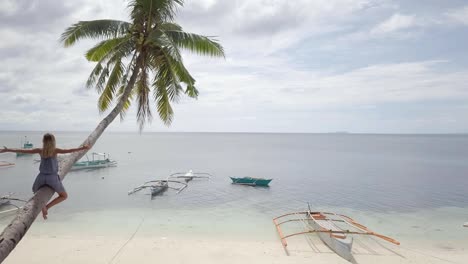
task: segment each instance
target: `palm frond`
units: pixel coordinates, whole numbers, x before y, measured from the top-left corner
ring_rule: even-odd
[[[88,79],[86,83],[86,88],[91,89],[89,88],[93,87],[97,79],[99,75],[100,77],[101,72],[103,69],[102,64],[99,62],[98,62],[88,78]]]
[[[131,24],[127,22],[116,20],[95,20],[91,21],[82,21],[78,22],[67,28],[61,36],[60,41],[63,42],[64,46],[68,47],[74,44],[78,41],[85,38],[97,39],[101,39],[121,37],[128,33],[131,27]]]
[[[169,55],[165,55],[170,64],[173,72],[178,78],[181,82],[192,85],[195,83],[195,79],[194,79],[186,68],[183,62],[181,56],[179,59]],[[165,50],[167,49],[163,49],[163,51]]]
[[[140,131],[142,131],[144,125],[147,121],[151,123],[152,116],[149,101],[149,97],[150,89],[148,83],[148,73],[146,68],[142,69],[138,78],[136,85],[137,86],[136,93],[138,103],[137,112],[137,120],[139,124]]]
[[[126,99],[123,105],[123,107],[120,113],[119,112],[120,118],[120,120],[123,121],[129,108],[130,108],[131,104],[136,93],[136,92],[135,88],[130,94],[128,98]],[[121,86],[117,95],[117,101],[121,101],[123,99],[122,96],[123,92],[126,87],[126,85],[121,85]]]
[[[206,55],[214,57],[225,57],[223,48],[216,39],[205,36],[173,30],[168,30],[164,33],[179,47],[185,49],[200,55]]]
[[[102,41],[92,48],[88,50],[85,56],[90,61],[102,61],[105,57],[109,57],[110,53],[114,53],[120,50],[123,53],[128,55],[131,51],[132,46],[128,45],[123,45],[131,40],[128,36],[124,36],[126,37],[115,38],[107,40]]]
[[[170,21],[174,20],[177,9],[179,6],[183,6],[184,0],[134,0],[130,2],[129,7],[132,9],[131,12],[132,21],[138,23],[142,21],[143,18],[152,17],[152,23],[158,23],[166,21]]]
[[[100,111],[101,112],[102,112],[106,111],[112,102],[114,98],[115,92],[116,94],[116,89],[118,85],[121,81],[122,75],[125,69],[124,65],[122,64],[121,60],[119,60],[115,62],[113,69],[107,80],[107,82],[106,86],[103,91],[102,91],[98,101],[98,107]]]
[[[174,113],[171,106],[170,101],[166,88],[164,84],[158,80],[155,83],[156,90],[155,88],[154,91],[154,98],[156,102],[158,114],[165,125],[169,126],[172,122]]]
[[[97,80],[96,85],[96,89],[100,94],[103,91],[105,83],[106,83],[107,78],[109,74],[109,70],[108,67],[104,67],[98,79]]]
[[[159,65],[155,65],[157,70],[156,76],[161,83],[161,86],[165,86],[169,99],[176,102],[179,100],[180,94],[183,90],[180,84],[180,79],[175,70],[177,66],[173,65],[174,59],[169,55],[167,48],[161,48],[162,56],[160,56]]]
[[[163,31],[182,31],[182,27],[179,25],[175,23],[167,22],[165,22],[158,25],[158,28]]]
[[[186,89],[185,92],[189,97],[197,99],[199,94],[199,92],[194,85],[188,84]]]

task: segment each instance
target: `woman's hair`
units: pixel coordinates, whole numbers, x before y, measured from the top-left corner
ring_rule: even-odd
[[[51,157],[55,155],[56,142],[55,139],[54,135],[48,133],[43,136],[43,140],[42,157]]]

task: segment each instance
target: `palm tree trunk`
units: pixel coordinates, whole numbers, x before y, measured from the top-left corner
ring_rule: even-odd
[[[26,233],[42,209],[52,197],[54,192],[51,188],[42,186],[17,214],[10,224],[3,231],[0,236],[0,263],[4,261],[6,258],[16,246]],[[95,129],[87,138],[83,144],[87,144],[92,147],[111,122],[117,117],[124,107],[124,104],[127,100],[136,81],[142,62],[141,56],[137,56],[136,63],[131,77],[118,104],[114,108],[98,125]],[[76,162],[85,155],[87,151],[81,151],[66,156],[64,159],[60,160],[59,167],[59,174],[62,180]]]

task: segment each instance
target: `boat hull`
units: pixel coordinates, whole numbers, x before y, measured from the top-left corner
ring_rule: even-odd
[[[24,143],[22,148],[20,149],[25,150],[32,150],[33,148],[33,144],[28,141],[25,142],[27,143]],[[16,153],[17,158],[18,157],[23,156],[29,156],[33,154],[28,153]]]
[[[16,206],[12,204],[11,204],[10,200],[6,199],[0,199],[0,216],[4,216],[12,214],[16,212],[16,211],[21,208]]]
[[[247,185],[252,186],[262,186],[267,187],[272,180],[272,179],[255,178],[247,177],[240,178],[230,177],[232,181],[233,184]]]
[[[8,208],[4,208],[6,209],[0,208],[0,216],[2,216],[2,217],[16,213],[19,209],[22,209],[19,207],[12,207]]]
[[[9,168],[15,166],[15,165],[16,164],[7,162],[3,161],[0,161],[0,168]]]
[[[169,187],[165,185],[163,186],[157,186],[151,187],[151,195],[154,196],[161,194],[167,190],[168,188]]]
[[[320,239],[333,251],[338,255],[347,260],[351,262],[353,258],[351,251],[352,251],[353,238],[348,235],[348,236],[341,234],[322,232],[317,232]],[[322,219],[316,219],[312,216],[309,217],[311,218],[309,221],[311,225],[315,230],[324,231],[344,231],[338,227],[330,221]]]
[[[117,165],[115,161],[103,162],[89,161],[86,161],[82,162],[78,162],[73,165],[71,169],[71,171],[81,170],[86,169],[95,169],[102,168],[113,167]]]

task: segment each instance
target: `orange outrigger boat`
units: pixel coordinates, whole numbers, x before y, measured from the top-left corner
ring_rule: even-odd
[[[364,235],[373,236],[394,244],[399,245],[401,244],[394,239],[377,233],[358,223],[348,216],[326,212],[312,212],[309,208],[309,211],[295,212],[282,215],[275,218],[273,220],[285,251],[288,256],[289,254],[286,239],[293,236],[314,233],[316,233],[325,244],[338,255],[351,262],[354,259],[351,252],[353,241],[352,235]],[[307,229],[305,231],[284,235],[281,229],[281,225],[292,221],[301,221],[306,224]],[[302,216],[302,218],[297,218],[280,221],[279,219],[290,216]]]

